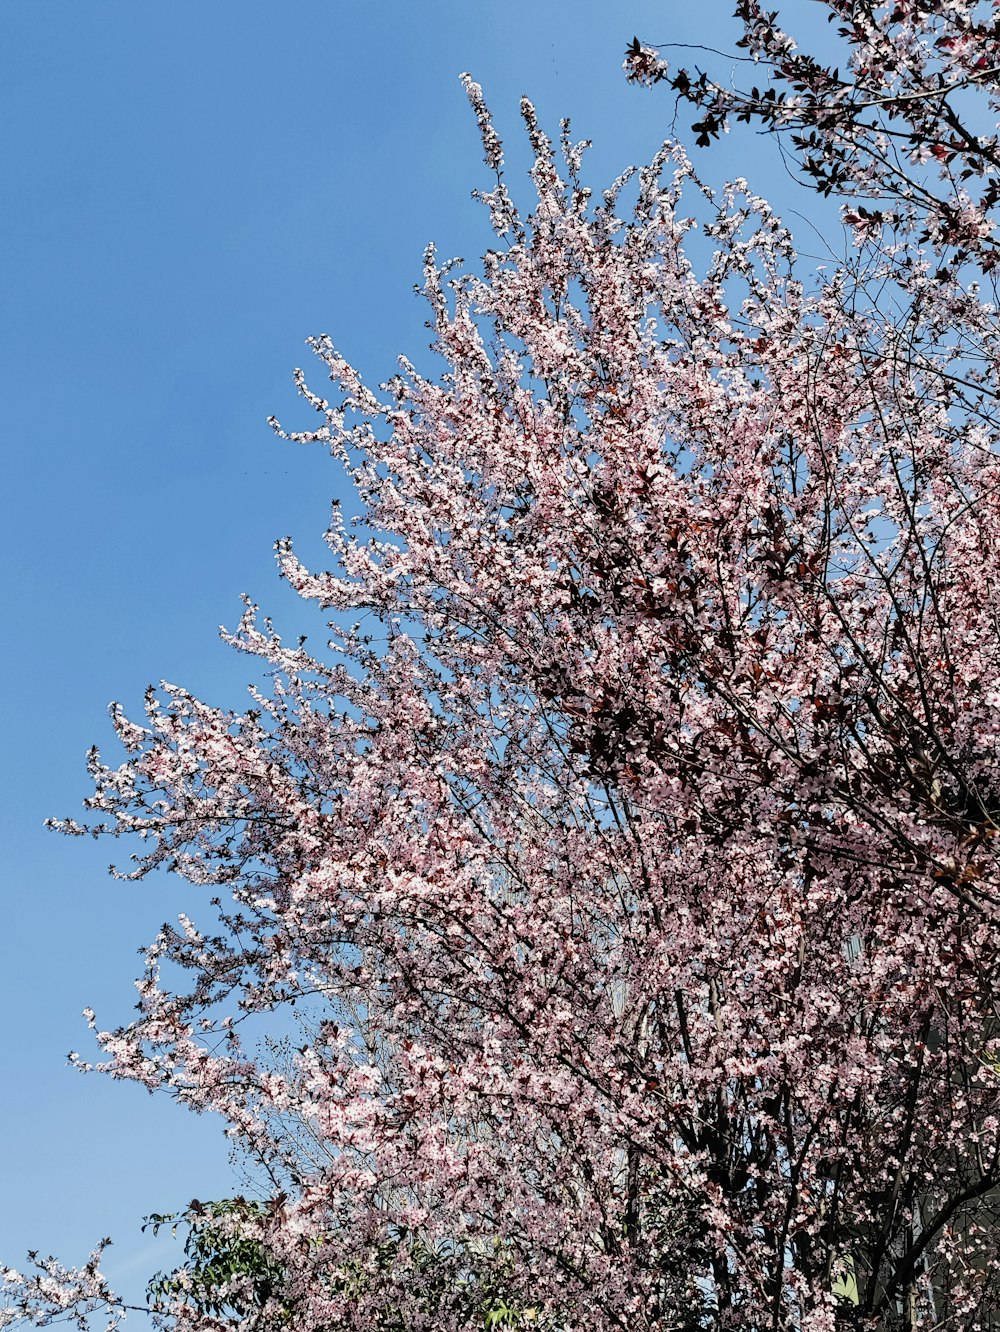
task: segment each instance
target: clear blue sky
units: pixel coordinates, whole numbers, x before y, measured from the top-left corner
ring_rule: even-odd
[[[76,814],[88,787],[82,761],[88,744],[110,741],[105,704],[119,698],[137,713],[145,684],[165,677],[223,705],[241,706],[253,664],[217,643],[217,625],[236,621],[246,590],[293,632],[321,629],[275,579],[271,542],[291,533],[306,557],[315,552],[340,478],[323,453],[276,442],[264,422],[272,412],[294,424],[306,421],[289,378],[308,335],[326,331],[373,383],[388,376],[399,351],[422,357],[424,312],[411,292],[426,241],[472,260],[486,244],[485,217],[468,192],[489,182],[457,75],[466,68],[482,83],[510,149],[512,186],[524,179],[516,101],[526,91],[553,132],[563,114],[594,144],[588,175],[601,188],[629,161],[645,162],[669,129],[669,96],[627,87],[619,67],[630,36],[728,44],[732,1],[480,0],[179,0],[165,6],[127,0],[5,0],[0,7],[0,413],[4,440],[3,789],[1,805],[3,929],[0,933],[0,1261],[18,1263],[29,1245],[78,1262],[102,1234],[116,1237],[109,1273],[137,1296],[151,1257],[137,1227],[142,1214],[233,1191],[221,1127],[135,1089],[68,1069],[66,1051],[90,1048],[80,1010],[89,1003],[107,1027],[129,1016],[137,948],[182,907],[199,917],[196,890],[161,879],[134,886],[109,880],[104,867],[124,847],[61,839],[41,828],[46,815]],[[711,179],[747,173],[758,188],[804,207],[760,142],[745,137],[702,161]]]

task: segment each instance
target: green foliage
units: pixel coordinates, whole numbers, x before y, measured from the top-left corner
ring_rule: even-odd
[[[263,1205],[238,1197],[217,1202],[204,1203],[194,1200],[184,1213],[150,1215],[143,1227],[157,1234],[167,1225],[176,1237],[179,1225],[186,1228],[184,1243],[185,1264],[174,1272],[156,1274],[147,1285],[147,1303],[159,1310],[179,1301],[210,1315],[244,1317],[259,1310],[282,1288],[283,1271],[252,1232],[266,1214]]]
[[[147,1285],[147,1301],[152,1309],[165,1313],[180,1302],[199,1314],[236,1321],[259,1315],[270,1300],[280,1327],[290,1323],[293,1309],[282,1297],[285,1273],[258,1235],[268,1210],[261,1204],[239,1197],[215,1202],[193,1201],[184,1212],[149,1215],[143,1228],[157,1234],[167,1226],[175,1237],[183,1230],[184,1263],[176,1270],[156,1274]],[[529,1329],[533,1332],[554,1332],[559,1323],[543,1316],[516,1289],[514,1256],[498,1241],[477,1246],[429,1245],[419,1237],[400,1234],[394,1240],[378,1244],[373,1255],[375,1269],[384,1273],[398,1265],[402,1256],[420,1290],[428,1314],[446,1310],[467,1328],[493,1332]],[[325,1275],[330,1291],[359,1296],[370,1276],[370,1266],[360,1261],[337,1267]],[[406,1332],[399,1310],[387,1307],[381,1317],[385,1332]],[[312,1242],[322,1245],[322,1236]]]

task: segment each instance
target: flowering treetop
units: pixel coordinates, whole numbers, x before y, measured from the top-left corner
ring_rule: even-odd
[[[219,1115],[273,1186],[264,1203],[210,1214],[208,1249],[239,1238],[267,1282],[236,1270],[207,1309],[197,1264],[160,1288],[165,1319],[201,1329],[239,1320],[318,1331],[522,1325],[553,1329],[805,1329],[919,1327],[981,1325],[998,1302],[991,1199],[1000,1181],[1000,1045],[996,1025],[1000,707],[1000,469],[992,420],[967,409],[933,301],[908,330],[920,361],[900,357],[895,328],[836,275],[815,291],[797,275],[793,243],[773,211],[741,181],[713,195],[675,144],[593,201],[566,126],[560,159],[525,101],[536,200],[529,215],[516,208],[480,88],[466,80],[497,186],[484,195],[499,241],[474,274],[426,260],[424,286],[443,372],[429,378],[410,365],[374,392],[322,336],[311,344],[333,387],[322,396],[297,377],[318,424],[286,437],[327,445],[356,486],[356,514],[332,514],[329,570],[308,569],[279,541],[282,576],[333,615],[327,655],[288,645],[251,604],[228,641],[266,663],[272,679],[243,714],[221,711],[168,684],[150,693],[143,723],[112,713],[128,757],[117,768],[92,755],[91,823],[60,826],[132,839],[135,877],[163,866],[218,895],[212,923],[185,916],[150,947],[134,1022],[97,1034],[107,1071]],[[283,1051],[253,1043],[253,1019],[294,1005],[306,1014],[301,1044]],[[8,1274],[10,1305],[22,1317],[51,1318],[46,1286]],[[699,224],[716,248],[701,272],[685,252],[685,237]],[[992,310],[970,299],[968,328],[991,328]],[[69,1274],[62,1308],[95,1294]]]

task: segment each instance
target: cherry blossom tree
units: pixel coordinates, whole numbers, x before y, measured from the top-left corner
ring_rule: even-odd
[[[150,946],[134,1022],[97,1033],[106,1071],[220,1116],[269,1185],[266,1198],[192,1210],[189,1263],[156,1283],[158,1318],[173,1326],[389,1330],[507,1326],[664,1332],[996,1327],[1000,1167],[1000,1031],[997,1026],[1000,788],[1000,483],[991,307],[955,273],[936,279],[911,232],[862,236],[871,260],[906,276],[906,325],[862,299],[851,267],[815,282],[772,209],[741,181],[713,194],[676,144],[593,200],[567,125],[558,155],[525,101],[535,201],[529,214],[516,207],[480,88],[466,80],[495,185],[482,195],[499,241],[473,273],[427,255],[423,282],[442,371],[430,377],[408,362],[377,392],[320,336],[311,343],[329,390],[297,385],[316,422],[284,438],[327,446],[356,488],[355,512],[332,512],[329,569],[309,569],[279,541],[281,576],[331,617],[325,653],[286,642],[252,604],[227,639],[270,671],[242,714],[215,708],[171,684],[150,692],[143,722],[112,712],[127,757],[116,767],[92,755],[91,819],[61,829],[128,838],[135,878],[166,867],[212,899]],[[121,1312],[94,1262],[82,1272],[7,1273],[8,1321]],[[302,1013],[301,1043],[258,1043],[254,1023]]]

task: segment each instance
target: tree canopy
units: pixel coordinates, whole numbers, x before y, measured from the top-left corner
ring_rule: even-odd
[[[468,272],[426,256],[424,282],[440,373],[429,377],[405,360],[392,382],[372,390],[325,336],[312,340],[324,391],[296,373],[314,428],[279,434],[328,447],[355,486],[356,508],[331,517],[329,569],[308,569],[287,540],[276,547],[282,577],[330,615],[328,650],[287,643],[252,604],[228,639],[270,672],[244,713],[225,712],[170,684],[150,693],[142,722],[112,712],[124,763],[93,758],[89,821],[60,828],[129,838],[134,878],[164,865],[215,900],[215,918],[166,927],[149,949],[136,1019],[98,1036],[105,1071],[222,1115],[271,1193],[191,1210],[188,1264],[154,1286],[158,1318],[175,1326],[378,1330],[486,1327],[777,1332],[996,1327],[1000,1085],[997,1014],[1000,794],[1000,480],[995,309],[979,285],[990,281],[989,190],[971,203],[943,161],[939,201],[908,197],[887,167],[881,183],[903,199],[891,217],[853,210],[854,257],[822,275],[799,262],[790,232],[744,180],[710,190],[676,142],[594,200],[567,124],[558,152],[524,101],[534,195],[529,212],[516,204],[481,88],[465,78],[484,144],[496,247]],[[861,78],[901,80],[890,115],[916,116],[909,90],[931,32],[950,79],[980,80],[967,42],[972,5],[899,5],[887,22],[861,5],[846,32],[856,76],[840,99],[858,115]],[[85,1269],[7,1275],[8,1321],[118,1309],[95,1260]],[[301,1044],[255,1043],[253,1019],[294,1008],[303,1015]],[[823,82],[807,61],[815,100],[779,104],[806,152]],[[785,50],[774,18],[743,4],[756,54]],[[715,115],[733,111],[715,84],[673,81]],[[637,42],[632,73],[654,78],[660,57]],[[883,35],[897,43],[897,72],[871,64]],[[946,118],[951,83],[919,113]],[[847,162],[843,121],[822,141]]]

